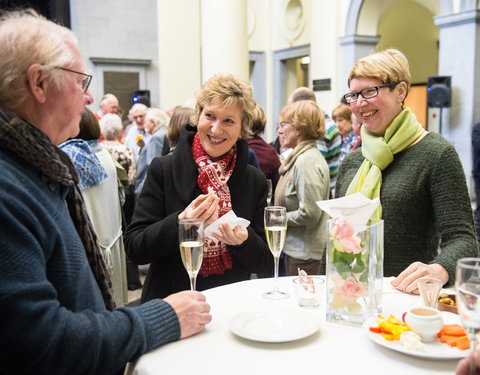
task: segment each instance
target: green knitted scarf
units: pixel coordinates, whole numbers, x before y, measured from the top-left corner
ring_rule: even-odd
[[[356,174],[349,186],[346,193],[348,195],[360,192],[370,199],[379,197],[382,183],[382,171],[386,169],[394,160],[394,155],[405,149],[409,146],[425,131],[409,108],[406,106],[387,128],[384,137],[378,137],[364,127],[361,128],[362,146],[362,153],[365,159]],[[379,220],[382,216],[382,209],[380,204],[378,208],[371,217]]]

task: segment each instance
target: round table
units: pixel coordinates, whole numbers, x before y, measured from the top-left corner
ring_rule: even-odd
[[[364,329],[325,321],[325,303],[316,308],[307,308],[311,313],[317,314],[322,324],[318,332],[310,336],[296,341],[281,343],[266,343],[247,340],[234,335],[229,328],[229,321],[240,312],[250,310],[273,309],[305,309],[297,305],[294,293],[292,277],[280,277],[279,282],[280,289],[289,292],[290,298],[278,301],[273,301],[263,298],[262,293],[273,288],[273,279],[255,279],[223,286],[204,291],[212,313],[213,319],[204,332],[193,337],[168,344],[140,357],[135,363],[130,363],[125,373],[135,375],[149,375],[176,372],[182,374],[293,374],[299,372],[315,373],[369,375],[384,374],[392,375],[453,374],[458,360],[441,360],[423,359],[394,351],[374,343],[368,338]],[[389,285],[390,279],[384,279],[383,313],[403,311],[422,304],[420,297],[399,292]]]

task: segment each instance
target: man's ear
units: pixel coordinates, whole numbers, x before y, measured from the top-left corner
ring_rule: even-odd
[[[27,70],[27,85],[29,90],[34,98],[40,103],[44,103],[46,100],[46,89],[48,85],[46,78],[45,73],[41,68],[41,64],[32,64]]]

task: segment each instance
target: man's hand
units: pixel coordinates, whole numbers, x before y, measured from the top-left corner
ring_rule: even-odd
[[[441,265],[436,263],[432,264],[425,264],[421,262],[415,262],[411,264],[394,279],[391,283],[394,287],[404,292],[412,294],[419,294],[417,286],[417,279],[421,278],[426,276],[436,278],[442,281],[443,285],[447,283],[449,279],[448,273]]]
[[[210,312],[210,307],[204,295],[195,291],[184,291],[167,296],[164,301],[170,304],[176,313],[179,321],[181,333],[181,339],[186,338],[196,334],[204,330],[205,325],[209,323],[212,319]]]
[[[474,359],[472,350],[469,355],[461,360],[457,365],[456,371],[455,375],[471,375],[472,373],[470,370],[471,363],[476,365],[475,366],[476,370],[475,373],[476,375],[480,375],[480,353],[477,349],[477,351]]]

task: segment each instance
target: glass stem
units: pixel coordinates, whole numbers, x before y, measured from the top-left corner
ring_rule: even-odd
[[[279,290],[278,287],[278,282],[279,264],[279,256],[274,256],[274,292],[276,292]]]
[[[468,335],[470,339],[471,354],[469,364],[469,374],[472,375],[476,375],[477,373],[476,369],[477,369],[476,357],[477,353],[477,344],[476,331],[478,330],[469,330]]]
[[[191,276],[190,278],[190,282],[191,290],[194,291],[196,290],[196,278],[195,276]]]

